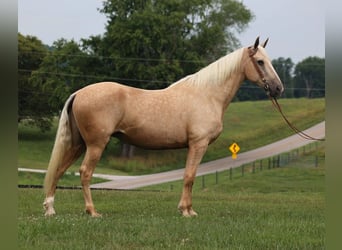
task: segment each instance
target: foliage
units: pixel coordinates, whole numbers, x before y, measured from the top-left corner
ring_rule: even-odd
[[[275,69],[282,81],[284,85],[285,91],[283,94],[284,97],[289,98],[293,98],[294,96],[293,91],[294,93],[293,76],[292,78],[294,64],[291,59],[292,58],[286,58],[280,57],[280,58],[272,60],[272,63]]]
[[[100,56],[108,56],[116,58],[113,69],[116,75],[123,83],[133,86],[148,89],[164,88],[181,77],[195,72],[207,64],[237,47],[238,43],[235,33],[242,31],[252,17],[251,13],[240,3],[236,1],[208,0],[197,0],[181,1],[177,0],[167,1],[131,1],[111,0],[105,2],[101,11],[108,17],[108,22],[104,36],[102,40],[98,37],[92,37],[88,40],[84,40],[87,49]]]
[[[43,44],[37,37],[31,36],[24,36],[18,32],[18,122],[25,120],[34,125],[39,126],[43,132],[51,126],[51,119],[53,114],[47,102],[48,97],[33,83],[30,80],[31,71],[36,70],[39,68],[47,52],[47,48]]]
[[[325,96],[325,59],[317,57],[308,57],[302,61],[297,64],[295,68],[295,75],[294,79],[297,89],[294,93],[296,97],[301,96],[305,96],[309,98],[317,97],[321,97]]]
[[[65,101],[71,93],[88,84],[87,79],[82,77],[88,74],[87,68],[84,62],[84,57],[86,57],[86,53],[82,52],[77,43],[73,41],[68,41],[64,39],[60,39],[53,43],[53,51],[46,55],[38,70],[34,71],[30,79],[37,87],[37,88],[48,96],[48,104],[56,115],[62,108]]]

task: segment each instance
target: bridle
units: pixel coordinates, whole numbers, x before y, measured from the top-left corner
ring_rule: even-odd
[[[309,135],[305,133],[297,128],[287,119],[282,110],[276,98],[276,97],[271,96],[269,91],[270,87],[266,79],[264,74],[260,68],[254,56],[257,52],[257,49],[254,49],[248,48],[249,52],[249,56],[253,65],[254,65],[255,69],[257,72],[261,80],[264,84],[264,89],[272,102],[272,103],[277,111],[281,114],[283,118],[290,128],[296,133],[303,138],[309,140],[321,141],[325,141],[325,139],[323,138],[316,138]]]
[[[264,74],[258,65],[257,61],[254,57],[254,56],[257,52],[257,50],[255,49],[250,49],[249,47],[249,56],[253,65],[259,76],[261,80],[264,84],[264,90],[267,92],[269,92],[269,85],[266,79]]]

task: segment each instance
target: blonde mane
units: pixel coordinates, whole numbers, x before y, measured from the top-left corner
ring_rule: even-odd
[[[243,56],[244,48],[241,48],[227,55],[222,57],[216,61],[203,68],[197,72],[191,75],[186,76],[173,84],[171,86],[176,84],[183,83],[191,84],[197,86],[219,85],[222,83],[233,73],[240,67],[241,61]]]

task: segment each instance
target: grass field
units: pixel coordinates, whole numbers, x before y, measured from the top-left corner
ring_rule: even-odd
[[[280,116],[273,107],[270,101],[257,101],[253,102],[242,102],[232,103],[228,108],[224,117],[224,130],[218,139],[213,144],[209,146],[208,150],[204,157],[203,162],[228,156],[230,155],[228,148],[231,143],[235,141],[239,144],[242,152],[270,143],[290,135],[294,133],[287,126]],[[120,148],[117,140],[112,140],[109,144],[99,164],[95,171],[98,173],[117,174],[143,174],[164,171],[184,167],[186,156],[186,150],[169,150],[165,151],[136,149],[134,158],[129,159],[117,157],[120,153]],[[20,124],[18,128],[18,144],[19,148],[18,163],[18,167],[42,169],[46,170],[54,140],[55,132],[56,127],[48,133],[42,134],[39,130]],[[302,99],[280,99],[279,101],[288,119],[300,129],[305,129],[325,119],[325,99]],[[80,160],[71,167],[71,171],[78,171]]]
[[[83,198],[81,190],[57,190],[56,205],[57,216],[50,218],[44,218],[42,209],[43,193],[41,189],[18,189],[18,244],[20,249],[311,249],[324,249],[325,241],[325,178],[324,147],[320,147],[317,152],[312,152],[291,162],[289,166],[250,173],[242,177],[221,180],[219,185],[211,184],[202,189],[197,181],[194,189],[193,204],[199,216],[195,218],[184,218],[179,215],[176,209],[180,195],[179,189],[175,182],[173,191],[169,189],[170,184],[151,187],[141,191],[93,191],[93,196],[97,209],[103,214],[101,218],[91,218],[83,212]],[[318,166],[314,167],[308,160],[314,154],[320,155]]]

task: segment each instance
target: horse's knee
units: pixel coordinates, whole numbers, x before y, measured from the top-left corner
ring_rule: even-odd
[[[188,174],[190,173],[186,173],[184,176],[183,180],[184,184],[184,186],[191,187],[193,186],[195,178],[195,174],[192,173]]]
[[[92,173],[94,172],[89,169],[84,165],[82,165],[79,171],[82,185],[85,184],[89,183],[92,177]]]

